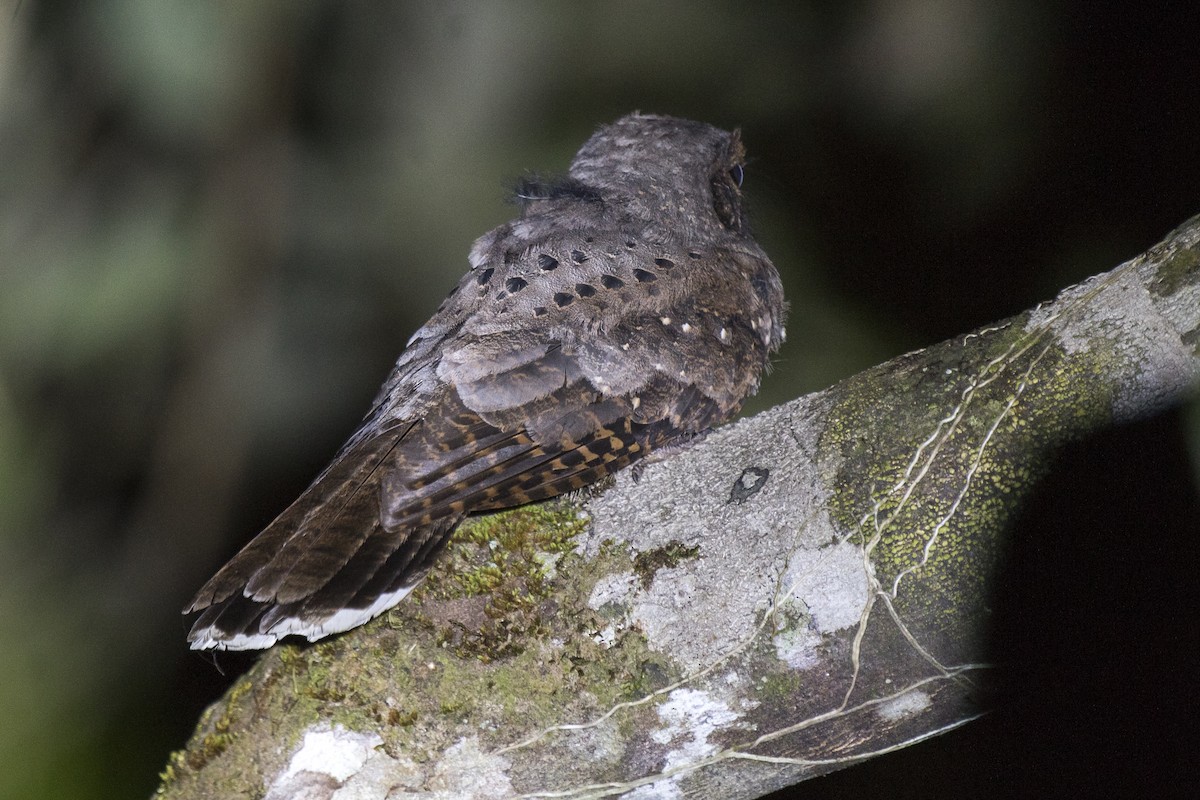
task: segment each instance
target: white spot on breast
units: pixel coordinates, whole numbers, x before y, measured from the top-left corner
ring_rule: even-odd
[[[686,322],[681,325],[681,332],[688,333],[692,330],[692,326]]]
[[[668,316],[664,316],[660,318],[660,322],[664,325],[671,325],[672,319]]]
[[[633,396],[631,399],[631,405],[634,410],[639,409],[641,402],[640,396]]]

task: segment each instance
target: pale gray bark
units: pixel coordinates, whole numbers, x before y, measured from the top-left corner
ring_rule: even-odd
[[[587,498],[480,519],[468,525],[426,589],[377,622],[317,647],[274,647],[202,720],[188,749],[172,757],[159,793],[170,798],[272,797],[343,798],[678,797],[749,798],[938,734],[976,717],[989,683],[980,645],[990,611],[988,599],[1006,524],[1057,444],[1114,422],[1155,413],[1194,394],[1200,379],[1200,218],[1193,218],[1144,255],[1070,289],[1030,312],[894,360],[834,386],[720,430],[699,445]]]

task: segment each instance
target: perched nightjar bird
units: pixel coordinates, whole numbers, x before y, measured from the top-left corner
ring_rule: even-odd
[[[739,134],[671,117],[634,114],[602,128],[583,145],[562,181],[525,181],[517,191],[523,214],[480,238],[469,253],[470,270],[434,315],[409,341],[360,428],[304,493],[203,586],[185,613],[199,613],[188,638],[194,649],[266,648],[288,634],[316,639],[361,625],[401,601],[428,572],[457,524],[468,514],[511,507],[578,489],[664,448],[685,443],[733,416],[758,385],[771,353],[783,342],[785,306],[777,270],[746,229],[741,197],[744,151]]]

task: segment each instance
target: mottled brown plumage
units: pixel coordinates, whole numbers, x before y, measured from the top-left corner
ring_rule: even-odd
[[[740,189],[744,152],[738,134],[667,116],[631,115],[599,130],[579,151],[564,181],[526,181],[518,191],[523,216],[479,238],[470,254],[471,269],[429,322],[412,336],[363,424],[314,484],[204,586],[186,612],[200,612],[189,637],[194,648],[245,649],[270,646],[281,636],[297,634],[312,640],[359,625],[395,604],[421,580],[464,515],[541,500],[588,484],[665,447],[684,443],[731,417],[756,388],[770,355],[783,340],[784,305],[777,271],[745,229]]]

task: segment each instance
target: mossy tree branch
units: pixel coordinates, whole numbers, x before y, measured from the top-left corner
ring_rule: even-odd
[[[276,646],[206,715],[187,749],[171,757],[160,794],[172,798],[291,797],[441,797],[450,798],[656,796],[752,797],[935,735],[975,717],[989,683],[980,655],[995,568],[1008,522],[1057,445],[1117,421],[1154,413],[1195,393],[1200,377],[1200,217],[1190,220],[1142,256],[1070,289],[1030,312],[886,363],[834,386],[723,429],[692,449],[594,495],[475,520],[458,533],[452,554],[422,590],[376,623],[316,646]]]

